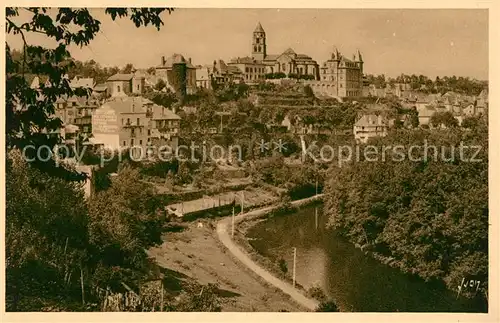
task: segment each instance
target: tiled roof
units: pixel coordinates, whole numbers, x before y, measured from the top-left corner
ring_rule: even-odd
[[[253,64],[257,62],[252,58],[250,57],[239,57],[237,58],[233,58],[230,63],[237,64]]]
[[[146,110],[143,104],[143,97],[124,97],[122,98],[116,98],[105,103],[103,106],[108,106],[112,109],[119,113],[145,113]]]
[[[153,119],[156,120],[160,120],[164,119],[171,120],[181,120],[180,116],[179,116],[169,109],[155,104],[154,106],[153,104]]]
[[[386,120],[383,118],[373,114],[366,114],[361,117],[355,124],[355,126],[387,126]]]
[[[95,85],[93,90],[97,92],[101,92],[107,90],[107,88],[106,84],[101,84],[103,83]]]
[[[118,74],[113,75],[106,80],[109,81],[129,81],[133,79],[134,75],[132,74],[122,74],[118,73]]]
[[[271,55],[266,55],[266,58],[265,56],[264,61],[275,61],[277,59],[279,55],[275,55],[273,54]]]
[[[188,68],[196,68],[194,65],[184,58],[184,56],[178,53],[175,53],[166,59],[164,64],[157,67],[162,68],[171,68],[173,65],[178,64],[186,64],[187,69]]]
[[[93,88],[95,84],[93,78],[83,78],[75,77],[72,81],[71,79],[70,86],[73,88],[81,87],[88,88]]]
[[[238,67],[234,66],[228,66],[228,71],[234,74],[242,74],[242,72]]]
[[[261,24],[260,25],[260,21],[257,25],[255,30],[253,31],[255,32],[259,32],[263,33],[265,32]]]

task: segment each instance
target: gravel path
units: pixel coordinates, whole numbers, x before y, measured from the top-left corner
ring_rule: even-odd
[[[230,237],[230,230],[232,220],[230,216],[221,220],[217,224],[217,233],[218,237],[223,244],[236,258],[266,281],[290,296],[297,302],[307,308],[313,311],[316,309],[319,304],[316,300],[307,297],[297,290],[290,284],[276,277],[268,271],[256,263],[243,251],[242,251]],[[265,208],[252,211],[235,217],[235,223],[242,221],[245,217],[267,213],[268,212],[275,208],[275,206]],[[314,197],[292,202],[292,205],[296,206],[321,197],[323,195],[318,195]]]

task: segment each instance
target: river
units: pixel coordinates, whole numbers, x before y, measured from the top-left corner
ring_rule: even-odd
[[[293,265],[293,247],[297,248],[296,281],[307,290],[314,285],[320,287],[344,309],[359,312],[487,312],[487,306],[479,299],[473,300],[460,297],[456,299],[457,295],[441,286],[434,286],[414,276],[405,274],[397,269],[389,267],[366,255],[332,230],[326,228],[326,219],[322,212],[322,205],[303,208],[294,214],[273,217],[250,228],[247,234],[250,244],[261,254],[276,261],[282,257],[286,262],[291,273]],[[318,217],[314,216],[317,208]]]

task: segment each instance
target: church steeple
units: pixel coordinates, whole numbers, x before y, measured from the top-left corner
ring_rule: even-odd
[[[252,57],[257,60],[263,60],[266,56],[266,34],[259,21],[253,33],[252,52]]]

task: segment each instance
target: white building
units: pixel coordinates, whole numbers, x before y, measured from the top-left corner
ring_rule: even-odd
[[[363,116],[357,120],[353,127],[353,129],[355,140],[363,143],[367,142],[369,138],[373,137],[382,136],[386,136],[389,128],[387,120],[380,115],[368,114]]]

